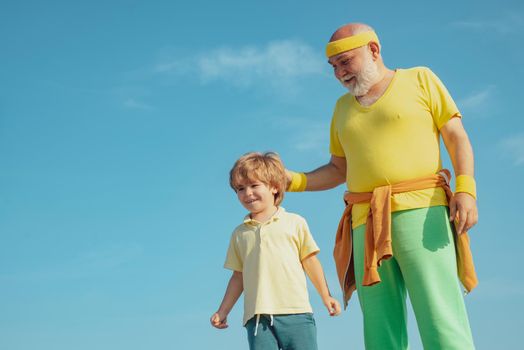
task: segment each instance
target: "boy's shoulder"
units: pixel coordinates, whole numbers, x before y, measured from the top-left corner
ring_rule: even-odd
[[[232,236],[247,231],[253,230],[255,229],[253,226],[249,225],[246,224],[246,221],[244,221],[236,226],[233,230],[232,232]]]
[[[293,212],[289,212],[284,209],[285,208],[280,208],[279,212],[279,217],[280,221],[286,225],[294,228],[298,230],[300,230],[303,228],[308,226],[307,222],[305,218],[299,214]]]
[[[287,211],[283,208],[281,207],[279,210],[281,217],[285,219],[297,221],[301,222],[305,222],[306,221],[304,217],[296,213]]]

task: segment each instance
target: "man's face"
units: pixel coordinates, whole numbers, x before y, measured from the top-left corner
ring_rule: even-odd
[[[330,58],[329,62],[333,67],[336,78],[341,82],[343,86],[347,88],[352,95],[357,96],[361,96],[366,95],[373,85],[374,85],[378,82],[380,75],[376,64],[367,46],[365,46],[344,52]]]

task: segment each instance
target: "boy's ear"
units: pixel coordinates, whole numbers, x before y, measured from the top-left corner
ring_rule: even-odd
[[[275,195],[278,193],[278,189],[275,187],[271,187],[271,192],[274,196]]]

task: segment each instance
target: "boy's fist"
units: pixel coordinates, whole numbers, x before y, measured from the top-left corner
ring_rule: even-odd
[[[326,307],[331,317],[332,316],[336,316],[340,314],[341,312],[341,308],[339,302],[334,298],[330,296],[324,300],[324,304]]]
[[[210,319],[211,325],[219,329],[224,329],[228,327],[227,320],[227,316],[222,316],[217,312],[213,314]]]

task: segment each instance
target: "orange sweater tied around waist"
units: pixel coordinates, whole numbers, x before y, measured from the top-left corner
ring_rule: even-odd
[[[345,192],[344,197],[346,206],[339,224],[337,231],[334,251],[334,255],[338,277],[343,291],[344,304],[346,308],[351,295],[356,288],[352,247],[351,211],[354,204],[363,203],[370,203],[370,209],[367,215],[365,237],[364,267],[363,286],[371,286],[382,281],[377,270],[382,261],[393,256],[391,237],[391,198],[393,194],[437,187],[442,187],[445,191],[449,203],[453,195],[449,185],[450,174],[449,170],[445,169],[436,174],[426,177],[378,187],[371,192],[359,193]],[[458,275],[460,280],[467,292],[471,291],[478,283],[475,271],[467,233],[457,235],[453,229],[455,241]]]

